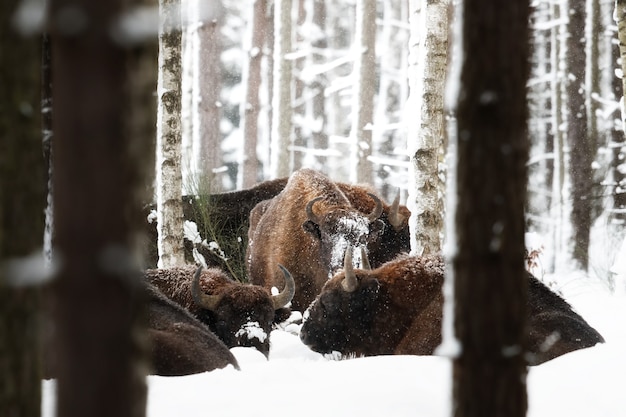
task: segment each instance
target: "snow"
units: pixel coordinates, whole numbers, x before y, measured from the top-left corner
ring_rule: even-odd
[[[222,417],[235,416],[288,416],[296,414],[300,417],[339,416],[379,417],[383,415],[396,417],[409,416],[443,417],[451,415],[452,367],[449,358],[432,356],[384,356],[335,360],[311,351],[296,336],[297,325],[292,324],[284,330],[278,328],[272,332],[269,360],[253,348],[233,348],[232,352],[237,358],[242,370],[238,371],[231,367],[207,373],[180,377],[148,376],[147,417],[168,417],[181,414],[187,417],[213,415]],[[605,337],[606,343],[565,355],[530,369],[527,381],[529,397],[528,417],[551,417],[555,416],[584,417],[594,416],[615,417],[626,415],[626,398],[623,394],[626,376],[626,295],[613,295],[603,281],[579,273],[566,276],[544,276],[553,283],[580,314]],[[43,381],[42,417],[54,417],[55,381]]]

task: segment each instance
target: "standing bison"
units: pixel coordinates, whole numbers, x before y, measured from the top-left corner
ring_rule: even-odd
[[[273,323],[283,322],[290,314],[290,310],[286,307],[292,299],[295,289],[292,277],[286,269],[279,265],[275,270],[282,270],[285,287],[279,294],[273,295],[267,289],[257,285],[248,285],[233,281],[221,270],[217,268],[202,269],[191,266],[149,270],[145,271],[145,279],[155,286],[169,298],[179,304],[204,323],[229,347],[241,346],[254,347],[265,355],[269,355],[270,344],[269,337]]]
[[[370,193],[367,197],[373,201],[372,211],[365,214],[355,207],[338,186],[321,173],[308,169],[303,169],[292,174],[283,190],[272,199],[259,203],[250,214],[250,227],[248,233],[248,275],[254,284],[270,287],[281,287],[283,279],[274,273],[280,263],[292,273],[295,283],[295,295],[292,302],[293,309],[303,311],[317,295],[326,281],[341,267],[345,249],[353,245],[367,245],[369,240],[376,240],[384,231],[384,224],[380,219],[384,207],[379,198]]]
[[[323,353],[339,352],[344,355],[366,356],[388,354],[431,355],[441,341],[441,326],[443,302],[442,287],[444,276],[444,262],[440,256],[419,257],[402,255],[374,270],[353,270],[350,248],[346,253],[344,270],[333,277],[326,285],[306,313],[300,336],[301,340],[313,350]],[[528,308],[528,364],[536,365],[569,352],[604,342],[602,336],[594,329],[561,298],[550,290],[533,276],[528,274],[529,285]]]

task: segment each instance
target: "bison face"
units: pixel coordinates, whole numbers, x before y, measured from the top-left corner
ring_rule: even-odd
[[[260,287],[238,285],[222,295],[218,304],[211,311],[206,310],[205,316],[215,334],[229,347],[254,347],[265,355],[269,356],[269,336],[274,322],[275,312],[271,296],[268,291]]]
[[[344,253],[348,247],[362,247],[367,245],[369,241],[378,240],[380,235],[384,233],[385,225],[379,218],[382,212],[382,204],[378,198],[372,195],[378,203],[370,215],[364,215],[358,211],[343,208],[339,208],[320,214],[314,214],[313,209],[314,204],[324,197],[319,197],[311,200],[306,207],[307,220],[302,224],[303,229],[307,232],[317,241],[321,260],[329,269],[329,278],[341,268]],[[358,258],[356,266],[360,266]]]
[[[325,353],[339,352],[359,355],[363,354],[360,347],[371,343],[371,324],[375,315],[375,311],[380,310],[376,307],[380,302],[380,284],[377,280],[366,275],[357,277],[357,286],[351,291],[347,291],[342,284],[344,280],[344,273],[340,273],[327,283],[321,293],[304,314],[305,320],[301,329],[300,338],[304,344],[316,352]]]

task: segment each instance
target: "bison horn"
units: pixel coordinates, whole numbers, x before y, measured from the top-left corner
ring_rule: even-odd
[[[360,269],[368,270],[372,270],[371,265],[368,258],[366,250],[364,246],[361,246],[361,260],[362,268]]]
[[[347,292],[352,292],[356,290],[357,286],[357,280],[355,272],[353,267],[352,260],[352,247],[349,246],[346,250],[344,258],[344,272],[345,276],[341,284],[342,288]]]
[[[194,302],[199,306],[203,308],[214,312],[222,296],[215,295],[211,295],[204,293],[200,287],[199,280],[203,267],[201,265],[196,271],[193,278],[191,291]]]
[[[313,212],[313,205],[318,201],[324,199],[322,198],[324,197],[320,196],[313,199],[308,202],[305,208],[307,218],[316,224],[320,224],[320,220]]]
[[[389,221],[392,226],[397,230],[401,228],[404,222],[404,216],[400,215],[399,210],[400,193],[400,189],[398,189],[398,192],[390,208],[388,216]]]
[[[274,308],[276,310],[286,306],[292,299],[295,294],[295,282],[292,276],[286,268],[282,265],[278,264],[284,275],[285,285],[282,291],[278,294],[272,296]]]
[[[383,205],[381,200],[375,195],[371,193],[367,194],[375,201],[376,205],[372,212],[368,215],[368,219],[371,223],[380,217],[383,211]]]

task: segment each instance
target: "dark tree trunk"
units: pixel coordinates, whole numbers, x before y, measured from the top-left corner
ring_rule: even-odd
[[[458,251],[453,260],[455,284],[455,331],[462,348],[453,365],[454,415],[458,417],[524,416],[527,408],[526,385],[526,363],[523,355],[527,289],[527,280],[524,268],[524,206],[526,194],[526,163],[528,155],[526,85],[529,69],[528,21],[529,5],[527,0],[515,0],[511,2],[470,0],[465,2],[463,21],[463,47],[465,60],[462,68],[458,112],[458,154],[456,223]]]
[[[566,82],[566,93],[568,100],[567,142],[570,153],[570,176],[572,184],[572,207],[571,222],[573,229],[573,259],[577,261],[580,268],[587,270],[591,222],[592,161],[595,153],[588,134],[587,121],[587,112],[585,104],[585,38],[585,1],[574,1],[570,3],[568,16],[569,20],[568,27],[569,36],[567,42],[567,62],[569,75]]]
[[[40,37],[24,38],[17,34],[12,19],[19,0],[2,1],[0,9],[0,221],[0,415],[8,417],[35,417],[40,415],[41,393],[41,368],[39,336],[40,290],[24,282],[35,277],[24,275],[20,263],[24,257],[39,254],[43,264],[42,246],[44,225],[45,185],[45,172],[41,141],[40,82],[41,66]]]
[[[50,4],[50,16],[63,16],[70,7],[85,18],[73,20],[74,26],[56,18],[57,25],[50,27],[53,47],[54,113],[55,140],[53,144],[55,234],[53,244],[60,266],[53,290],[54,298],[55,341],[57,378],[57,416],[138,417],[145,415],[146,387],[142,361],[144,357],[142,322],[143,317],[140,267],[135,262],[136,229],[142,220],[140,200],[145,200],[147,189],[143,160],[149,148],[150,132],[143,130],[146,115],[136,111],[136,105],[145,95],[135,88],[138,79],[154,79],[152,74],[142,77],[137,75],[143,45],[127,50],[123,32],[110,32],[122,12],[123,0],[105,2],[52,0]]]

